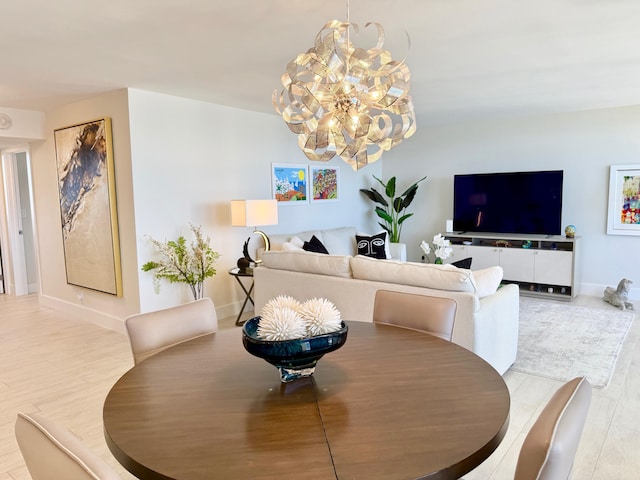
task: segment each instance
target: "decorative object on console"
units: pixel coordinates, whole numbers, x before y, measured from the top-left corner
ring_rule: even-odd
[[[277,200],[231,200],[231,220],[232,226],[253,226],[254,230],[252,234],[256,234],[262,237],[266,251],[270,250],[270,244],[268,236],[263,232],[257,229],[258,226],[277,225],[278,221],[278,213]],[[244,256],[238,260],[237,266],[244,271],[250,267],[251,263],[259,263],[260,259],[253,259],[249,251],[249,244],[251,237],[244,242],[243,251]]]
[[[640,164],[634,165],[611,165],[610,170],[609,200],[608,207],[607,235],[640,235]]]
[[[330,20],[316,36],[314,46],[291,61],[282,77],[283,89],[273,91],[272,102],[275,109],[283,118],[292,132],[298,135],[298,144],[308,159],[316,161],[328,161],[337,154],[355,170],[359,169],[379,159],[383,151],[390,149],[415,133],[416,123],[412,101],[409,95],[410,73],[404,61],[393,60],[390,53],[383,49],[384,31],[380,23],[370,22],[364,26],[377,28],[378,44],[366,50],[355,47],[350,38],[350,29],[359,34],[359,26],[349,20],[349,1],[347,0],[347,21]]]
[[[576,233],[576,227],[573,225],[567,225],[565,228],[565,234],[566,238],[574,238]]]
[[[386,231],[382,231],[370,236],[358,233],[355,235],[358,254],[379,259],[386,259],[391,257],[388,251],[387,235],[388,235]]]
[[[262,315],[246,322],[243,327],[243,345],[249,353],[265,360],[278,368],[282,382],[288,382],[296,379],[313,375],[317,363],[324,354],[341,347],[346,340],[348,328],[341,318],[340,313],[329,300],[321,298],[312,298],[303,303],[287,295],[280,295],[267,302],[261,311]]]
[[[622,278],[618,284],[617,288],[610,287],[606,287],[603,296],[603,300],[608,303],[623,310],[634,310],[633,303],[629,302],[628,299],[629,291],[633,282],[630,280]]]
[[[400,195],[396,197],[396,176],[392,177],[385,183],[380,179],[375,176],[372,177],[384,188],[384,196],[378,192],[375,188],[365,189],[360,189],[360,192],[367,196],[368,199],[381,206],[376,206],[374,210],[377,216],[383,221],[378,224],[389,233],[389,241],[393,243],[399,243],[403,223],[414,213],[404,213],[414,199],[418,188],[418,184],[427,178],[426,175],[412,185]]]
[[[210,238],[202,234],[201,227],[189,224],[195,239],[188,248],[185,236],[181,236],[175,241],[168,241],[163,243],[147,236],[151,242],[156,248],[161,258],[156,261],[148,261],[142,267],[142,271],[153,271],[154,290],[159,293],[160,280],[164,278],[173,283],[188,283],[195,301],[203,297],[203,283],[205,279],[216,274],[214,265],[220,254],[210,247]]]
[[[453,251],[450,245],[450,241],[444,237],[439,233],[433,236],[433,244],[434,264],[442,264],[444,259],[450,257]],[[430,246],[427,242],[423,240],[420,244],[420,247],[423,251],[425,255],[423,256],[427,259],[432,250]]]

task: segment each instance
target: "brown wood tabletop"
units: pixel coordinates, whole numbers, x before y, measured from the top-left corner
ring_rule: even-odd
[[[509,393],[501,376],[486,362],[463,348],[430,335],[397,327],[350,321],[347,343],[340,349],[322,357],[313,376],[282,385],[276,368],[243,350],[240,329],[226,330],[175,346],[148,359],[129,370],[112,388],[105,401],[103,414],[105,434],[110,450],[124,467],[140,479],[371,479],[457,479],[484,461],[500,443],[508,426],[510,403]]]

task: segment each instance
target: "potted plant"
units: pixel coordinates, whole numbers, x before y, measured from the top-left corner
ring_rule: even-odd
[[[160,279],[164,278],[173,283],[188,283],[195,301],[203,297],[203,283],[205,279],[216,274],[214,264],[220,255],[209,246],[210,238],[204,237],[200,227],[189,224],[195,239],[188,248],[186,238],[182,235],[175,241],[160,242],[148,236],[148,238],[158,251],[160,259],[146,262],[142,267],[142,271],[153,271],[154,277],[154,287],[157,294],[159,291]]]
[[[389,241],[393,243],[399,243],[403,223],[414,213],[405,213],[407,209],[414,199],[418,188],[418,184],[427,178],[426,176],[416,182],[400,195],[396,197],[396,176],[392,177],[385,183],[374,175],[373,178],[380,183],[384,190],[384,196],[374,188],[359,190],[364,194],[372,201],[379,205],[375,207],[375,212],[382,222],[378,222],[381,227],[389,233]]]

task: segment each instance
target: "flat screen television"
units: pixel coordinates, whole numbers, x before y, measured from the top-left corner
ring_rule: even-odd
[[[517,234],[534,234],[557,235],[561,233],[563,170],[541,171],[454,175],[454,204],[453,227],[456,232],[487,232]]]

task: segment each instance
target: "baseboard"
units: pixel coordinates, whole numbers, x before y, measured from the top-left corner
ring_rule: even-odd
[[[123,319],[116,317],[76,304],[45,295],[39,295],[39,303],[44,306],[60,311],[64,312],[75,317],[82,321],[86,321],[104,328],[116,331],[120,333],[126,334]]]
[[[618,285],[583,284],[580,285],[579,294],[591,296],[602,297],[605,289],[608,286],[615,287]],[[640,288],[631,288],[629,292],[629,301],[635,301],[640,300]]]
[[[216,312],[219,320],[220,319],[231,317],[237,317],[241,307],[242,307],[242,302],[235,302],[220,307],[216,306]],[[245,308],[243,314],[253,310],[253,306],[250,302]]]
[[[83,321],[87,321],[98,326],[126,334],[123,319],[116,317],[76,304],[45,295],[39,295],[39,303],[44,306],[60,311],[75,317],[79,320]],[[235,302],[220,307],[216,306],[216,312],[218,319],[237,316],[243,303],[241,302]],[[245,308],[245,312],[249,312],[253,307],[251,304]]]

